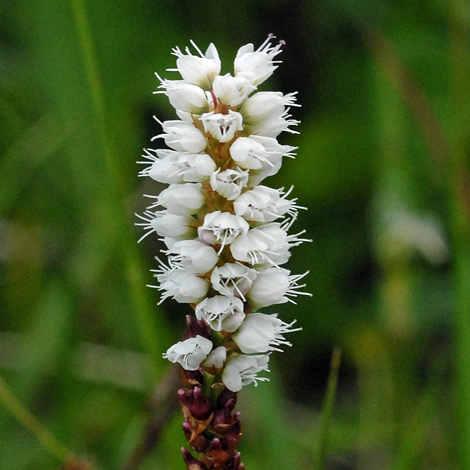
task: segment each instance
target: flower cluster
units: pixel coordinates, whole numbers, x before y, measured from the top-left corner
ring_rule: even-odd
[[[217,454],[227,468],[241,469],[232,448],[241,435],[238,417],[230,415],[234,405],[232,394],[249,384],[269,379],[257,374],[267,371],[270,353],[289,343],[283,335],[298,329],[280,319],[276,313],[258,313],[258,309],[295,300],[304,285],[299,283],[305,274],[295,275],[281,267],[290,258],[290,249],[305,241],[300,233],[289,235],[288,231],[301,208],[294,199],[289,199],[290,190],[269,188],[260,183],[280,169],[284,157],[293,157],[296,148],[278,143],[277,136],[283,131],[297,133],[291,128],[299,123],[288,114],[290,107],[297,106],[295,93],[257,91],[258,86],[272,74],[279,62],[276,58],[283,44],[272,45],[270,36],[257,50],[249,43],[239,49],[234,62],[234,74],[221,75],[221,64],[216,47],[211,43],[204,55],[192,41],[198,55],[175,48],[176,64],[181,80],[161,79],[158,92],[167,96],[179,119],[160,123],[164,131],[153,139],[162,139],[170,149],[146,149],[143,156],[147,165],[139,174],[170,185],[158,195],[140,218],[146,236],[155,232],[166,245],[167,262],[160,261],[154,272],[162,301],[168,298],[192,305],[196,316],[189,318],[186,339],[170,347],[163,357],[182,366],[189,387],[179,393],[186,419],[188,438],[194,450]],[[208,426],[211,436],[220,435],[209,443],[200,431]],[[221,391],[231,399],[214,402]],[[187,464],[199,468],[186,452]],[[211,458],[206,456],[205,466],[211,468]],[[224,442],[231,435],[230,443]]]
[[[236,393],[244,385],[266,379],[256,376],[259,372],[268,370],[269,353],[283,345],[290,345],[283,336],[294,329],[273,314],[254,313],[257,309],[291,301],[299,294],[301,275],[294,275],[280,266],[288,261],[291,247],[301,244],[300,233],[293,235],[286,234],[300,208],[284,189],[273,189],[259,183],[280,169],[283,157],[292,157],[295,147],[279,144],[276,138],[283,131],[296,132],[290,128],[299,123],[289,115],[289,106],[296,106],[295,93],[284,95],[279,92],[256,92],[257,87],[267,79],[277,67],[275,58],[281,51],[282,41],[273,47],[270,36],[256,51],[251,43],[240,48],[234,62],[234,74],[220,75],[221,64],[216,47],[212,43],[204,54],[192,43],[199,55],[175,47],[176,64],[182,80],[160,79],[159,93],[167,95],[179,118],[161,123],[164,132],[153,139],[163,139],[170,149],[160,150],[146,149],[144,156],[151,163],[140,174],[170,185],[155,198],[141,218],[146,235],[156,231],[167,246],[168,263],[155,270],[162,301],[167,298],[193,305],[198,320],[204,320],[214,332],[210,337],[195,336],[172,346],[164,356],[173,362],[179,362],[185,370],[216,367],[222,383]]]

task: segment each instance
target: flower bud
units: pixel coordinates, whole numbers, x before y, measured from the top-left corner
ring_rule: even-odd
[[[237,400],[237,394],[227,388],[224,388],[220,394],[217,399],[217,409],[221,409],[227,405],[228,401],[233,401],[234,405],[236,404]]]
[[[153,162],[151,165],[140,172],[138,176],[148,176],[156,181],[167,184],[181,184],[187,182],[203,182],[209,179],[212,174],[216,169],[216,165],[210,156],[204,153],[183,153],[168,149],[162,150],[145,149],[146,153],[142,156]],[[150,152],[155,152],[157,156],[154,155]],[[142,164],[147,162],[138,162]]]
[[[161,192],[157,199],[157,204],[166,208],[170,214],[187,216],[196,214],[205,204],[206,200],[201,190],[201,183],[187,183],[183,185],[177,184],[173,184]]]
[[[195,317],[191,315],[186,315],[186,326],[187,326],[185,334],[185,339],[198,336],[199,335],[205,338],[209,339],[211,338],[211,334],[209,326],[204,321],[200,320],[198,321]]]
[[[184,268],[173,267],[173,268],[154,270],[156,272],[155,276],[159,283],[158,290],[165,292],[163,293],[160,303],[164,301],[166,298],[171,297],[180,303],[199,303],[205,296],[209,288],[209,283],[196,275],[183,269]]]
[[[171,259],[175,262],[181,263],[181,265],[184,269],[197,274],[202,274],[212,270],[219,260],[219,257],[213,248],[198,240],[183,240],[173,244],[171,248],[165,252],[171,257]]]
[[[203,151],[207,147],[207,142],[204,136],[199,129],[198,129],[191,123],[174,120],[172,121],[165,121],[162,126],[165,133],[158,135],[153,139],[162,137],[167,145],[175,150],[182,152],[198,153]]]
[[[237,448],[242,435],[241,423],[239,418],[240,414],[236,413],[233,418],[233,423],[227,433],[222,439],[222,443],[223,447],[230,451],[236,451]]]
[[[188,470],[207,470],[207,467],[201,462],[197,459],[193,457],[191,453],[186,449],[182,446],[181,450],[187,469]]]
[[[224,76],[218,76],[214,79],[213,86],[213,91],[219,100],[226,105],[235,107],[241,104],[247,97],[250,93],[256,89],[247,78],[241,75],[236,77],[231,76],[229,73]]]
[[[216,433],[220,435],[224,435],[228,434],[231,429],[234,419],[232,415],[232,412],[235,406],[235,400],[232,399],[227,401],[225,405],[222,409],[215,411],[214,416],[211,422],[211,430]]]
[[[271,267],[260,272],[254,281],[249,292],[247,293],[247,297],[252,304],[258,308],[288,302],[288,298],[286,297],[290,284],[289,277],[290,271],[281,268]]]
[[[179,215],[171,214],[166,211],[161,211],[154,213],[155,217],[150,222],[152,226],[158,235],[175,239],[176,240],[180,240],[194,238],[196,231],[195,227],[191,227],[196,221],[193,217],[186,215]]]
[[[194,419],[201,421],[208,419],[212,412],[212,408],[210,402],[204,395],[201,388],[196,386],[192,390],[188,396],[184,390],[178,391],[178,395],[182,403],[189,411]]]
[[[193,450],[197,452],[202,452],[207,448],[209,444],[209,440],[201,433],[193,436],[191,423],[186,421],[182,425],[184,434],[190,445]]]
[[[205,92],[198,86],[186,83],[183,81],[179,81],[163,80],[160,87],[165,89],[164,93],[168,96],[170,103],[175,109],[194,114],[202,114],[208,110],[209,106]]]
[[[267,120],[281,117],[285,111],[286,106],[300,106],[295,103],[296,99],[296,93],[292,93],[284,95],[280,92],[258,92],[245,101],[240,111],[244,118],[244,124],[252,125],[261,123]]]
[[[237,452],[233,458],[232,458],[228,461],[224,470],[245,470],[245,466],[241,463],[241,456],[240,452]]]
[[[202,364],[202,365],[207,371],[213,375],[216,375],[223,366],[227,356],[226,352],[226,348],[224,346],[220,346],[212,351],[206,359]]]

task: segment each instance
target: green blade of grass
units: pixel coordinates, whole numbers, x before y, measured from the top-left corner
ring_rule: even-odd
[[[335,347],[332,354],[329,378],[328,379],[327,388],[322,409],[317,442],[313,460],[313,470],[321,470],[323,467],[329,443],[331,418],[333,410],[333,406],[337,388],[338,376],[341,359],[341,350],[337,347]]]
[[[21,403],[11,391],[0,375],[0,400],[11,414],[26,428],[35,436],[42,446],[58,459],[66,464],[70,462],[78,460],[73,453],[63,446],[45,426],[37,420],[37,418],[28,411]]]
[[[116,156],[111,145],[106,124],[106,116],[104,94],[101,83],[92,36],[86,13],[84,2],[80,0],[70,0],[84,65],[92,102],[97,130],[102,142],[103,156],[107,171],[108,186],[108,192],[110,196],[110,206],[114,212],[113,217],[116,222],[116,228],[120,237],[121,251],[124,257],[127,278],[130,288],[134,309],[144,345],[151,355],[156,370],[161,370],[162,366],[160,344],[160,339],[165,337],[166,327],[156,314],[150,304],[148,296],[144,290],[145,283],[141,272],[137,248],[126,219],[123,215],[126,211],[124,205],[124,191]]]
[[[468,42],[469,25],[468,16],[468,0],[453,0],[449,5],[450,87],[450,100],[453,118],[450,129],[451,151],[449,166],[449,206],[453,251],[454,312],[455,322],[454,330],[456,355],[456,382],[454,410],[457,425],[456,436],[461,468],[470,468],[470,385],[470,291],[469,287],[470,273],[470,211],[468,199],[470,174],[468,166],[469,125],[470,73],[470,50]]]

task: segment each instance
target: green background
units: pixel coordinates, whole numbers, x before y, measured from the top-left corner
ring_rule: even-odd
[[[159,248],[151,236],[137,246],[141,232],[132,225],[147,203],[141,194],[157,194],[161,186],[137,177],[141,152],[161,130],[153,115],[164,121],[175,116],[164,96],[151,94],[159,85],[154,73],[175,79],[173,46],[186,47],[192,38],[203,51],[212,41],[220,52],[223,73],[231,72],[236,49],[246,43],[261,44],[270,32],[286,42],[280,67],[261,89],[298,93],[299,108],[291,109],[301,135],[283,134],[280,142],[299,147],[296,160],[287,159],[280,173],[265,182],[272,187],[295,186],[293,194],[308,211],[302,211],[291,231],[306,230],[311,242],[294,249],[288,268],[295,273],[310,272],[305,281],[314,297],[264,310],[304,328],[289,338],[294,347],[271,356],[271,382],[243,388],[238,403],[245,431],[240,448],[247,469],[321,469],[321,449],[325,450],[325,470],[470,469],[470,210],[468,160],[470,145],[470,4],[463,0],[317,0],[240,0],[236,2],[139,0],[8,0],[0,2],[0,441],[1,470],[58,469],[64,464],[20,422],[22,413],[14,404],[18,399],[70,451],[95,461],[100,470],[120,469],[129,458],[150,415],[165,425],[156,449],[137,469],[184,469],[179,450],[185,443],[178,409],[166,422],[148,400],[157,383],[163,383],[170,367],[160,354],[181,337],[187,308],[169,300],[158,306],[158,292],[144,286],[153,281],[150,271]],[[320,423],[332,349],[337,346],[343,351],[337,391],[328,432]]]

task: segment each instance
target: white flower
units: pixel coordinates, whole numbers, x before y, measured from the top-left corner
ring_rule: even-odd
[[[237,296],[244,300],[246,292],[250,289],[257,275],[256,270],[247,267],[241,264],[227,263],[220,267],[215,267],[211,275],[211,279],[212,287],[218,292],[223,295],[230,296]]]
[[[230,109],[228,114],[221,114],[212,112],[203,114],[200,118],[206,132],[210,133],[212,137],[220,142],[229,142],[234,138],[237,131],[243,130],[243,119],[241,114]]]
[[[273,164],[269,160],[269,155],[262,145],[249,137],[239,137],[232,145],[230,148],[230,154],[232,158],[241,168],[248,169],[254,169],[254,170],[263,168],[263,163],[273,166]]]
[[[220,331],[233,332],[239,328],[245,317],[243,302],[239,298],[225,295],[218,295],[210,298],[206,298],[196,306],[195,312],[196,316],[199,320],[203,319],[214,331]]]
[[[185,56],[177,46],[173,50],[173,54],[178,57],[176,63],[178,69],[167,69],[171,71],[178,71],[186,82],[192,84],[196,85],[206,90],[210,90],[214,79],[220,72],[221,64],[216,47],[211,42],[204,55],[192,40],[191,43],[198,52],[200,57],[192,55],[187,47]]]
[[[241,168],[255,170],[265,169],[270,167],[275,168],[277,162],[281,160],[283,156],[291,155],[290,151],[294,149],[292,147],[280,145],[274,138],[253,135],[249,137],[240,137],[230,146],[230,154],[232,158]]]
[[[288,127],[298,125],[300,121],[292,119],[287,109],[281,116],[273,115],[269,116],[265,119],[254,124],[246,124],[244,127],[244,131],[250,134],[254,134],[267,137],[276,138],[281,132],[287,132],[297,134],[298,132]]]
[[[248,185],[253,187],[261,183],[265,179],[270,176],[275,175],[280,169],[282,165],[282,160],[280,159],[275,163],[273,167],[267,166],[259,170],[250,170],[250,176],[248,181]]]
[[[166,144],[167,145],[175,150],[182,152],[197,153],[201,152],[206,148],[207,144],[206,139],[201,131],[195,127],[192,123],[174,120],[170,121],[166,121],[162,123],[162,127],[165,133],[152,138],[152,140],[159,138],[163,138]]]
[[[151,271],[155,272],[154,276],[158,279],[159,286],[148,286],[156,288],[163,293],[159,305],[166,299],[171,297],[180,303],[198,303],[205,297],[209,288],[210,284],[196,275],[178,266],[172,266],[168,267],[161,263],[161,268]]]
[[[258,381],[267,381],[270,379],[263,377],[257,377],[257,374],[262,371],[269,371],[268,367],[269,357],[268,355],[253,355],[249,356],[244,354],[229,358],[227,362],[222,374],[222,380],[228,389],[234,392],[240,391],[242,387],[254,382],[256,387]]]
[[[277,318],[277,314],[268,315],[260,313],[250,313],[241,326],[232,337],[242,352],[246,354],[257,353],[263,353],[276,350],[277,351],[283,351],[276,346],[284,345],[291,346],[291,343],[285,340],[284,334],[300,330],[302,328],[292,329],[294,322],[288,324]]]
[[[305,288],[305,284],[299,285],[296,283],[305,276],[308,272],[301,275],[290,275],[290,271],[277,267],[269,267],[258,273],[258,274],[246,296],[250,303],[257,308],[289,302],[296,304],[290,297],[295,297],[298,295],[306,295],[311,296],[310,293],[301,292],[297,289]]]
[[[220,168],[211,174],[210,180],[211,188],[219,194],[229,200],[234,200],[240,195],[242,190],[247,184],[249,176],[249,171],[244,171],[237,167],[237,170],[229,169],[221,172]]]
[[[206,200],[201,190],[201,183],[187,183],[183,185],[177,184],[170,185],[167,189],[163,190],[157,198],[157,202],[149,207],[152,208],[157,205],[161,205],[167,209],[169,213],[177,215],[194,215],[205,205]]]
[[[192,226],[196,221],[192,216],[176,215],[168,213],[165,209],[157,212],[145,211],[143,215],[136,214],[143,222],[135,223],[136,226],[142,226],[146,232],[139,240],[139,242],[153,232],[156,232],[159,236],[180,240],[192,238],[195,238],[196,234],[196,229]]]
[[[283,264],[288,261],[290,254],[289,250],[290,246],[287,234],[280,224],[270,224],[257,228],[251,229],[248,233],[237,238],[230,246],[230,251],[235,259],[242,262],[247,262],[258,267],[269,265],[277,266]]]
[[[179,241],[172,245],[171,249],[164,252],[171,256],[172,263],[174,264],[179,263],[185,269],[197,274],[202,274],[212,270],[218,261],[219,257],[213,248],[197,240],[182,240],[184,241]]]
[[[209,102],[205,92],[198,86],[186,83],[185,81],[177,80],[163,80],[159,77],[161,84],[158,88],[162,88],[166,91],[158,91],[153,93],[164,93],[168,96],[170,103],[175,109],[190,113],[199,115],[209,110]]]
[[[238,106],[245,100],[250,93],[256,89],[245,77],[241,76],[234,77],[229,74],[222,76],[218,76],[214,79],[213,88],[214,93],[221,102],[229,106]]]
[[[237,237],[248,232],[249,228],[249,224],[241,217],[232,214],[228,212],[215,211],[205,216],[203,225],[198,228],[199,237],[206,243],[213,245],[221,245],[219,252],[221,252],[225,245],[229,244]]]
[[[296,103],[296,93],[292,93],[284,95],[280,92],[258,92],[246,100],[240,110],[240,112],[243,116],[244,124],[252,125],[264,122],[270,119],[279,118],[283,115],[286,109],[286,106],[301,106]]]
[[[295,147],[279,144],[276,138],[283,131],[295,133],[291,128],[299,123],[289,115],[290,107],[297,106],[295,93],[256,92],[258,86],[272,74],[280,61],[275,60],[284,42],[273,45],[271,35],[257,50],[249,43],[238,50],[234,63],[234,74],[220,75],[221,65],[217,50],[212,43],[205,54],[191,41],[198,54],[193,55],[187,47],[183,52],[177,47],[172,50],[177,59],[175,71],[180,73],[182,79],[174,80],[161,79],[158,92],[167,96],[179,119],[160,122],[163,131],[153,139],[162,139],[170,149],[162,150],[146,149],[143,156],[147,167],[139,174],[169,185],[155,200],[140,217],[145,232],[142,238],[155,231],[168,247],[163,251],[168,257],[168,266],[159,260],[160,267],[153,271],[159,285],[155,286],[162,293],[160,303],[169,298],[193,305],[198,324],[211,327],[213,341],[200,336],[180,342],[170,348],[164,356],[173,362],[178,362],[187,370],[196,370],[201,367],[232,391],[237,392],[245,385],[269,379],[256,377],[259,372],[268,370],[269,354],[284,345],[290,346],[284,335],[297,329],[279,319],[276,314],[254,313],[258,308],[288,302],[294,303],[296,295],[311,295],[300,291],[305,286],[299,282],[307,274],[295,275],[280,267],[289,260],[291,248],[307,240],[301,238],[302,231],[294,235],[287,234],[301,208],[296,199],[288,200],[289,191],[260,186],[262,180],[276,173],[281,168],[284,157],[294,157]],[[166,210],[151,212],[156,206],[162,206]]]
[[[223,367],[227,355],[225,346],[221,346],[214,349],[205,360],[202,364],[205,367],[210,368],[214,368],[219,369]]]
[[[159,182],[169,184],[181,184],[187,182],[203,182],[208,180],[217,167],[215,163],[211,157],[204,153],[183,153],[168,149],[164,150],[145,149],[146,154],[142,156],[153,162],[150,166],[146,168],[139,173],[140,176],[148,176]],[[151,152],[155,152],[157,156],[153,155]],[[148,163],[146,162],[137,162],[140,163]]]
[[[212,349],[212,342],[198,334],[197,336],[177,343],[169,348],[166,353],[162,356],[173,363],[179,362],[185,370],[193,371],[198,369],[202,361],[204,361]]]
[[[235,214],[241,216],[248,221],[264,223],[272,222],[278,218],[283,216],[287,213],[294,219],[297,215],[297,210],[303,207],[295,205],[297,199],[289,200],[285,198],[291,192],[284,193],[282,189],[277,190],[266,186],[257,186],[252,189],[247,191],[238,197],[234,202],[234,208]]]
[[[240,74],[251,77],[252,82],[255,86],[260,84],[270,77],[273,72],[277,67],[275,64],[281,61],[274,61],[273,58],[281,52],[281,48],[284,43],[282,40],[276,46],[272,46],[270,41],[273,37],[271,34],[266,41],[255,51],[253,44],[248,44],[240,48],[237,53],[234,63],[234,68],[236,76]]]

